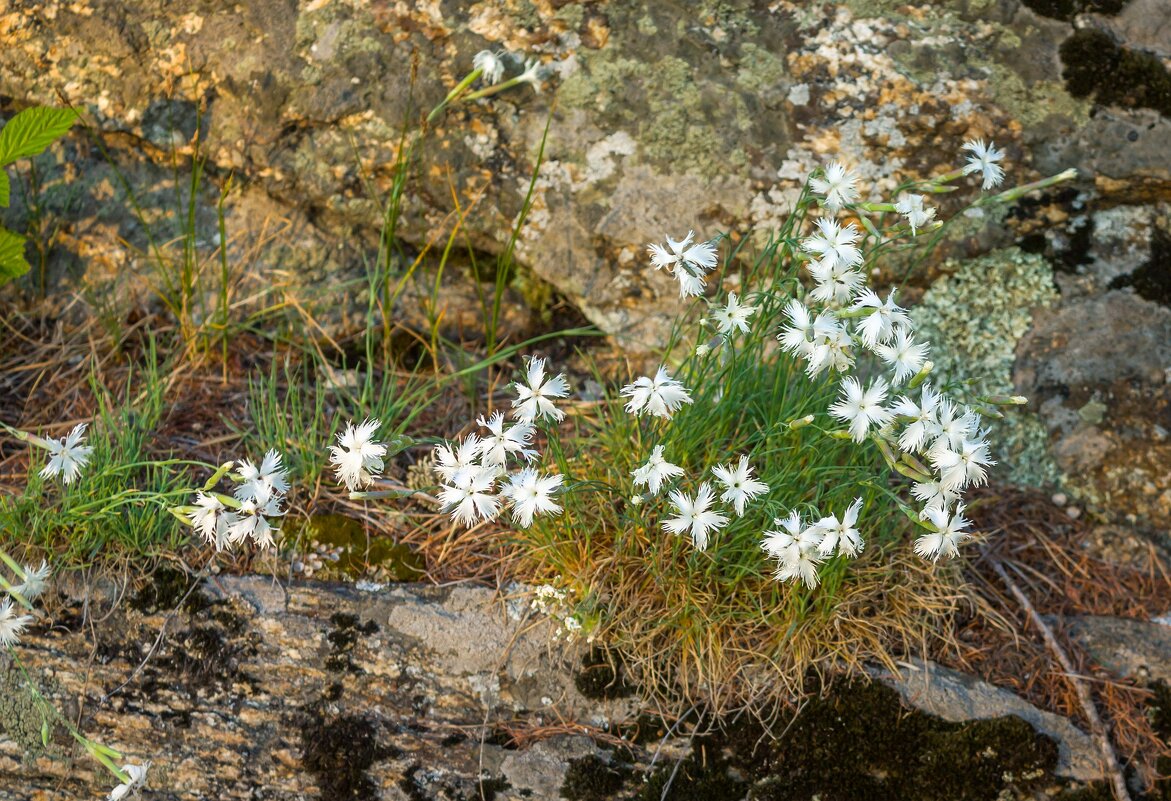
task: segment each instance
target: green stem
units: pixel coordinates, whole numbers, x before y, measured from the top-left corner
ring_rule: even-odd
[[[450,91],[443,101],[439,104],[431,111],[426,119],[427,123],[431,123],[446,107],[457,100],[468,88],[472,83],[482,75],[482,69],[475,69]],[[471,99],[470,95],[467,99]]]

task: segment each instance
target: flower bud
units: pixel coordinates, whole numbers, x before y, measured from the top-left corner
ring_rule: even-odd
[[[792,430],[797,430],[813,423],[814,419],[814,415],[810,414],[803,417],[792,420],[786,425]]]
[[[913,389],[919,386],[927,378],[934,368],[934,363],[928,359],[923,365],[919,372],[912,378],[908,385],[908,389]]]

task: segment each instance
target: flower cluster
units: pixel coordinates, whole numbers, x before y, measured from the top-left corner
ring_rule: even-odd
[[[276,450],[269,450],[258,466],[245,458],[237,463],[229,462],[222,466],[203,489],[197,492],[194,506],[173,507],[172,512],[181,520],[190,526],[218,551],[250,540],[260,548],[273,546],[273,535],[279,531],[270,518],[278,518],[284,515],[282,504],[289,488],[288,471],[282,464],[282,457]],[[226,474],[237,486],[233,494],[229,495],[213,491],[213,487]]]
[[[512,403],[513,424],[507,424],[503,412],[497,411],[487,418],[481,416],[476,420],[482,432],[467,434],[461,441],[440,443],[434,450],[434,471],[442,483],[437,498],[455,521],[469,527],[497,516],[503,506],[508,505],[514,524],[529,527],[537,514],[558,515],[563,508],[553,499],[563,483],[563,475],[543,474],[531,465],[540,455],[533,446],[537,423],[544,420],[559,422],[566,416],[553,402],[568,397],[569,385],[563,374],[547,376],[544,358],[531,358],[527,363],[525,381],[513,384],[517,397]],[[524,466],[510,473],[510,466],[523,461]]]
[[[575,605],[570,598],[575,594],[572,587],[559,588],[548,584],[542,584],[535,588],[531,608],[555,621],[558,625],[553,634],[553,640],[563,640],[567,643],[571,643],[581,636],[585,627],[574,610]],[[590,636],[586,642],[592,642],[594,637]]]
[[[31,614],[22,614],[21,609],[31,611],[33,601],[45,591],[50,571],[48,564],[43,559],[39,567],[18,564],[1,551],[2,558],[14,575],[16,581],[9,581],[0,574],[0,595],[3,599],[0,603],[0,648],[7,648],[15,645],[26,628],[34,619]]]

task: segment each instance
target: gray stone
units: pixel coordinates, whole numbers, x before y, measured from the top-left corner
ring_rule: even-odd
[[[1080,616],[1062,619],[1061,623],[1073,639],[1088,652],[1093,661],[1115,674],[1122,677],[1153,681],[1171,682],[1171,627],[1162,623],[1106,616]]]

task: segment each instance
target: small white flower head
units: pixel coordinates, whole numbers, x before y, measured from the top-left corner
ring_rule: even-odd
[[[60,440],[46,439],[46,445],[50,453],[50,459],[39,473],[44,479],[60,475],[64,484],[71,484],[80,474],[81,469],[85,467],[93,451],[92,446],[81,445],[88,424],[82,423],[74,427],[66,437]]]
[[[891,420],[891,413],[883,407],[888,389],[886,382],[878,377],[865,391],[857,379],[852,376],[845,379],[842,384],[842,399],[831,406],[829,411],[832,416],[848,423],[851,435],[855,442],[863,442],[872,426],[881,427]]]
[[[142,765],[125,764],[121,768],[122,773],[127,776],[127,781],[117,786],[109,793],[107,801],[126,801],[137,796],[140,790],[145,787],[147,773],[152,763],[148,761]]]
[[[813,327],[814,336],[806,370],[810,378],[815,378],[822,370],[829,369],[844,372],[852,367],[854,362],[850,348],[852,344],[849,334],[831,312],[823,312],[815,319]]]
[[[945,449],[932,450],[931,459],[933,465],[940,475],[940,483],[945,489],[956,490],[961,489],[971,484],[978,486],[986,482],[987,476],[986,467],[996,463],[990,457],[988,444],[983,440],[970,440],[964,439],[957,450]]]
[[[205,540],[219,551],[227,545],[227,529],[230,524],[236,522],[234,515],[226,511],[225,505],[216,496],[198,492],[195,503],[198,510],[191,515],[191,522],[193,527]]]
[[[247,459],[240,460],[237,473],[242,482],[235,492],[235,497],[240,500],[251,498],[259,498],[264,489],[268,490],[266,497],[284,494],[289,489],[288,470],[282,467],[282,456],[275,450],[269,450],[265,455],[259,468]]]
[[[27,600],[31,601],[40,596],[46,590],[48,585],[47,581],[51,571],[48,561],[42,560],[40,567],[24,566],[24,580],[13,587],[11,591],[22,596]]]
[[[825,166],[822,177],[813,177],[809,179],[810,186],[813,190],[824,198],[823,206],[836,213],[844,206],[856,202],[859,196],[856,184],[856,176],[838,161],[831,161]]]
[[[482,79],[484,83],[489,85],[497,83],[501,80],[505,67],[502,59],[503,51],[482,50],[473,57],[473,68],[481,71]]]
[[[944,399],[940,406],[937,417],[937,423],[930,432],[934,440],[930,449],[934,450],[959,449],[965,439],[973,438],[978,433],[980,418],[976,413],[966,407],[962,408],[950,400]]]
[[[917,235],[917,230],[927,225],[934,219],[936,212],[934,207],[924,206],[925,199],[923,195],[912,193],[904,193],[895,205],[896,211],[905,217],[910,228],[913,236]]]
[[[895,335],[893,340],[886,344],[880,344],[874,347],[875,353],[894,370],[892,383],[897,385],[917,374],[924,364],[930,347],[926,343],[916,344],[905,328],[900,328]]]
[[[761,547],[770,557],[779,558],[793,544],[799,541],[803,528],[801,517],[797,511],[793,511],[787,518],[774,518],[773,524],[775,528],[764,532],[764,538],[761,543]]]
[[[369,485],[375,481],[384,468],[384,460],[387,450],[385,445],[373,440],[374,434],[382,423],[377,419],[369,419],[355,427],[352,421],[348,422],[345,430],[337,435],[338,445],[330,447],[330,461],[334,466],[336,478],[352,492]]]
[[[642,504],[644,500],[643,495],[636,494],[630,498],[630,502],[632,506],[638,506]]]
[[[774,525],[781,529],[765,531],[766,537],[762,546],[770,555],[778,560],[778,567],[774,574],[775,579],[782,582],[799,579],[810,589],[818,585],[820,579],[816,569],[824,558],[820,553],[818,548],[823,539],[823,533],[817,526],[803,527],[799,514],[793,511],[787,519],[774,519]]]
[[[863,261],[863,256],[856,244],[862,234],[852,223],[842,226],[834,219],[820,217],[816,222],[818,233],[811,235],[801,242],[801,249],[818,255],[816,261],[828,268],[838,266],[849,269],[860,265]]]
[[[672,377],[664,367],[659,367],[654,379],[644,376],[636,379],[634,383],[623,387],[619,394],[630,398],[625,407],[626,412],[640,416],[645,413],[668,419],[684,404],[692,404],[692,399],[686,387]]]
[[[464,475],[458,484],[442,486],[438,496],[446,511],[450,511],[453,520],[471,528],[478,520],[490,520],[498,514],[500,506],[499,498],[493,494],[496,473],[493,469],[480,467],[476,472]]]
[[[981,173],[983,179],[982,188],[986,190],[996,187],[1002,182],[1005,174],[1003,168],[997,163],[1004,159],[1005,152],[996,148],[992,142],[985,144],[984,139],[966,140],[962,149],[970,153],[966,164],[963,168],[963,174],[967,175],[976,172]]]
[[[945,506],[930,507],[924,511],[924,517],[933,527],[934,531],[917,538],[914,548],[915,552],[925,558],[937,560],[942,556],[953,557],[958,556],[958,545],[971,536],[964,530],[971,524],[963,515],[965,508],[964,504],[958,503],[954,513],[950,516]]]
[[[933,429],[938,426],[938,410],[941,400],[941,395],[933,390],[929,384],[923,383],[919,403],[903,395],[891,410],[893,414],[906,419],[908,424],[900,436],[898,442],[900,449],[907,452],[922,452]]]
[[[279,532],[266,518],[283,516],[284,512],[280,505],[282,499],[273,486],[265,482],[259,482],[255,484],[255,495],[241,501],[241,505],[233,520],[227,527],[226,537],[230,544],[239,544],[250,538],[259,548],[266,548],[273,545],[273,534]]]
[[[526,60],[524,72],[515,79],[519,82],[529,83],[535,92],[539,94],[542,88],[542,74],[544,69],[540,61],[534,58]]]
[[[745,334],[749,332],[749,318],[757,311],[757,307],[741,303],[736,293],[730,292],[726,306],[719,307],[712,313],[717,325],[717,331],[724,336],[731,336],[736,329]]]
[[[488,420],[481,416],[477,420],[478,424],[488,429],[489,435],[481,440],[480,458],[483,465],[489,467],[504,467],[510,454],[518,455],[529,462],[538,455],[537,451],[527,447],[533,439],[534,427],[528,422],[517,422],[506,430],[504,426],[504,414],[496,410]]]
[[[483,443],[476,434],[468,434],[464,439],[454,444],[443,442],[434,449],[434,471],[443,482],[458,485],[465,484],[470,477],[481,472],[479,458]]]
[[[20,636],[28,625],[33,622],[33,617],[29,615],[17,615],[17,609],[10,598],[6,598],[0,604],[0,648],[6,648],[15,645],[18,641]]]
[[[544,358],[530,358],[527,365],[525,382],[513,384],[519,397],[512,403],[514,417],[522,422],[532,423],[538,419],[549,418],[559,423],[565,416],[564,412],[556,408],[552,400],[566,398],[569,393],[569,385],[563,373],[546,379],[545,374],[546,362]]]
[[[727,517],[709,509],[715,497],[709,483],[703,482],[694,498],[680,491],[674,491],[669,495],[679,514],[663,523],[663,529],[676,535],[689,534],[693,544],[699,550],[706,550],[709,539],[709,532],[722,528],[728,521]]]
[[[510,502],[513,521],[521,527],[528,527],[537,513],[555,515],[562,511],[562,507],[552,499],[552,495],[561,487],[563,476],[556,474],[541,477],[535,468],[526,468],[509,477],[508,483],[501,489],[500,494]]]
[[[783,310],[789,324],[778,334],[777,338],[784,350],[799,357],[808,358],[813,352],[814,325],[813,320],[808,309],[798,299],[789,299]]]
[[[746,505],[748,501],[768,491],[768,485],[752,477],[753,469],[749,464],[747,456],[741,455],[738,464],[734,467],[730,465],[720,465],[711,469],[725,489],[719,498],[725,503],[732,504],[738,517],[743,516]]]
[[[947,508],[959,499],[960,495],[954,490],[946,488],[937,479],[925,482],[917,482],[912,485],[911,494],[918,500],[924,504],[924,508],[919,515],[921,519],[925,519],[928,511],[935,508]]]
[[[910,329],[913,325],[905,310],[894,302],[896,290],[891,289],[885,302],[881,300],[877,294],[867,287],[859,295],[851,307],[851,311],[874,310],[857,321],[857,331],[868,348],[874,349],[880,344],[888,342],[895,332],[896,328]]]
[[[810,293],[811,298],[821,303],[840,306],[849,302],[851,298],[865,283],[865,279],[861,272],[843,264],[826,260],[812,262],[809,270],[817,285]]]
[[[650,495],[656,495],[660,490],[665,480],[673,477],[682,476],[684,472],[683,468],[666,461],[663,457],[663,445],[656,445],[646,463],[632,472],[635,486],[645,485]],[[642,500],[640,496],[634,496],[639,498],[638,503]]]
[[[855,527],[863,501],[859,496],[846,511],[840,521],[834,514],[821,519],[816,525],[822,536],[818,549],[820,554],[827,557],[835,552],[853,558],[864,549],[864,542],[859,531]]]

